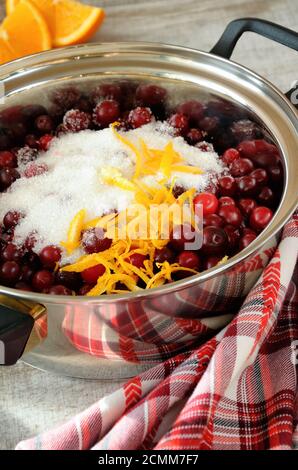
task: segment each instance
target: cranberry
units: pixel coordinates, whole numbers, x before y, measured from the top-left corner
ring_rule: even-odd
[[[54,281],[54,274],[47,270],[40,270],[33,276],[32,283],[34,290],[41,292],[45,289],[48,289],[53,285]]]
[[[90,284],[86,284],[80,288],[79,293],[80,296],[84,296],[87,295],[91,288],[91,285]]]
[[[216,227],[209,226],[204,228],[203,233],[203,244],[201,250],[204,255],[223,255],[227,249],[228,241],[227,235],[223,229]]]
[[[52,101],[57,105],[60,107],[65,109],[65,110],[73,108],[78,101],[81,97],[81,95],[80,91],[76,88],[72,86],[68,87],[62,88],[55,90],[55,91],[52,96]]]
[[[1,151],[0,154],[0,168],[15,168],[17,165],[17,161],[16,157],[12,152],[8,151]]]
[[[251,173],[254,168],[254,166],[250,159],[244,158],[240,158],[233,161],[230,167],[230,172],[232,176],[237,177],[244,176],[250,173]]]
[[[30,284],[27,283],[22,281],[20,281],[15,284],[15,288],[19,290],[30,292],[32,291]]]
[[[1,254],[1,257],[3,261],[20,261],[23,255],[22,251],[14,244],[12,243],[10,243],[6,245]]]
[[[100,276],[101,277],[105,272],[105,267],[100,264],[93,267],[89,268],[85,270],[81,273],[82,279],[88,284],[92,285],[96,284]]]
[[[25,138],[25,145],[31,148],[35,149],[39,149],[39,140],[36,135],[32,134],[27,134]]]
[[[207,257],[204,263],[204,268],[207,270],[212,268],[218,265],[219,262],[221,261],[222,257],[214,256],[210,256],[208,257]]]
[[[144,262],[147,258],[147,256],[142,254],[136,253],[135,253],[131,255],[128,260],[132,265],[138,268],[144,268]]]
[[[252,141],[244,141],[239,144],[237,148],[240,153],[244,156],[250,158],[255,164],[259,166],[264,167],[276,166],[278,162],[278,157],[279,153],[277,147],[271,144],[264,140],[254,140]]]
[[[179,255],[177,259],[178,264],[182,267],[191,269],[198,270],[200,266],[200,259],[197,253],[193,251],[184,251],[179,254]]]
[[[81,281],[81,277],[80,273],[63,271],[58,271],[56,274],[56,280],[59,285],[63,285],[69,289],[75,291],[79,290],[81,286],[82,282]]]
[[[41,261],[44,267],[49,268],[55,268],[56,264],[60,261],[61,257],[61,250],[59,247],[55,246],[51,245],[53,246],[47,246],[43,248],[39,255]]]
[[[11,139],[6,130],[0,128],[0,151],[3,151],[8,149],[11,145]]]
[[[178,106],[176,111],[177,113],[186,115],[189,119],[192,124],[197,125],[198,125],[204,114],[204,109],[203,105],[199,102],[195,100],[191,100],[181,104]]]
[[[235,139],[239,142],[243,140],[255,139],[261,135],[261,131],[259,126],[255,123],[247,119],[243,119],[235,122],[231,125],[230,129],[231,133]]]
[[[21,165],[27,165],[27,164],[36,160],[38,156],[38,152],[37,149],[34,149],[27,146],[24,147],[18,150],[17,155],[18,164]]]
[[[214,149],[213,145],[207,142],[199,142],[194,146],[197,148],[201,151],[204,152],[213,152],[214,150]]]
[[[224,229],[226,234],[228,238],[228,251],[229,253],[233,253],[236,248],[237,248],[240,237],[240,233],[239,229],[232,225],[226,225]]]
[[[224,222],[222,218],[219,215],[215,214],[207,214],[203,221],[204,227],[207,226],[213,226],[218,227],[220,228],[224,226]]]
[[[81,111],[89,114],[92,113],[93,106],[89,99],[84,97],[80,98],[76,105],[76,108]]]
[[[250,176],[254,177],[256,179],[258,187],[262,187],[263,185],[267,184],[268,180],[268,175],[266,170],[264,169],[258,168],[252,172]]]
[[[179,252],[184,250],[187,243],[192,243],[195,239],[195,232],[193,228],[190,224],[185,224],[181,225],[175,225],[171,234],[171,240],[170,244],[173,249]]]
[[[51,143],[54,138],[55,137],[49,134],[44,134],[39,140],[39,146],[40,150],[47,151],[49,148]]]
[[[261,205],[265,205],[270,207],[274,205],[275,201],[275,197],[273,192],[270,187],[265,186],[261,191],[258,196],[258,200]]]
[[[203,134],[199,129],[193,128],[191,129],[190,129],[186,136],[186,138],[187,142],[191,145],[194,145],[203,140]]]
[[[173,252],[170,248],[166,247],[165,247],[161,249],[156,249],[155,252],[154,257],[154,261],[157,263],[162,263],[166,261],[170,263],[170,264],[174,262],[175,258],[175,256]]]
[[[274,183],[279,183],[282,181],[283,177],[283,170],[281,166],[279,165],[275,166],[270,166],[267,170],[269,174],[270,178],[270,180]]]
[[[32,231],[27,237],[24,244],[24,248],[27,250],[32,250],[34,247],[37,241],[36,234],[36,232]]]
[[[51,295],[55,295],[68,296],[72,295],[72,291],[69,289],[62,285],[55,285],[45,292]]]
[[[257,192],[258,187],[256,179],[250,175],[246,176],[244,176],[238,179],[237,182],[238,190],[241,196],[248,197],[255,196]]]
[[[15,168],[5,168],[0,170],[0,190],[2,191],[8,188],[16,179],[20,178],[20,174],[18,172]]]
[[[200,206],[204,207],[203,208],[203,216],[216,213],[218,208],[218,200],[217,198],[214,194],[205,192],[198,194],[194,199],[193,204],[194,202],[194,209],[196,213]]]
[[[183,114],[175,113],[177,114],[173,114],[169,119],[169,122],[170,126],[171,126],[177,130],[178,134],[183,135],[184,135],[188,132],[189,128],[189,122],[187,117]]]
[[[93,92],[92,93],[92,99],[95,104],[98,104],[102,99],[115,100],[119,102],[121,98],[122,92],[121,88],[119,85],[115,84],[111,84],[105,83],[106,84],[101,84],[95,88]]]
[[[249,227],[245,227],[243,228],[242,229],[242,234],[243,236],[248,234],[257,236],[256,232],[250,228]]]
[[[240,154],[237,149],[233,148],[230,148],[225,151],[222,158],[223,162],[228,166],[230,165],[236,160],[240,158]]]
[[[136,91],[136,100],[141,104],[144,106],[153,106],[158,105],[164,102],[166,98],[167,94],[166,90],[163,88],[159,86],[147,84],[142,84],[140,85],[139,85]]]
[[[236,204],[234,199],[228,196],[223,196],[219,198],[218,202],[220,207],[226,205],[230,205],[235,206]]]
[[[68,131],[63,124],[61,124],[56,128],[55,135],[56,137],[60,137],[68,133]]]
[[[268,208],[263,206],[259,206],[252,211],[250,218],[250,225],[254,230],[259,231],[263,230],[269,223],[271,220],[273,216],[273,214],[272,210]]]
[[[0,271],[0,277],[6,284],[11,285],[17,282],[20,276],[21,270],[19,264],[15,261],[7,261],[1,266]]]
[[[242,213],[245,217],[248,217],[255,208],[257,205],[256,201],[254,199],[248,198],[243,198],[238,201],[238,205]]]
[[[93,114],[93,122],[97,125],[101,127],[106,127],[117,120],[120,116],[120,107],[118,102],[114,100],[105,100],[96,105]]]
[[[20,212],[16,211],[10,211],[6,213],[3,219],[3,223],[5,227],[7,230],[15,227],[23,216],[22,215]]]
[[[186,190],[183,186],[177,185],[175,185],[172,192],[173,192],[173,194],[176,199],[186,191]]]
[[[40,115],[42,116],[38,116],[35,121],[35,129],[39,132],[43,134],[46,133],[50,133],[54,128],[54,123],[52,118],[48,115]]]
[[[42,163],[41,164],[31,163],[26,168],[24,172],[24,176],[27,178],[30,178],[42,175],[48,171],[48,167],[46,164]]]
[[[235,194],[237,187],[236,180],[231,176],[224,176],[218,179],[218,181],[219,191],[222,196],[232,196]]]
[[[90,254],[104,251],[110,248],[112,244],[112,239],[106,238],[103,229],[99,228],[91,229],[87,230],[83,233],[82,240],[82,244],[86,253]]]
[[[128,121],[131,127],[134,128],[138,128],[144,125],[150,123],[153,117],[151,110],[148,108],[140,107],[138,107],[129,112]]]
[[[215,117],[209,117],[207,116],[205,117],[199,121],[199,128],[208,133],[210,133],[218,128],[220,122],[218,117],[214,116]]]
[[[245,234],[240,240],[239,245],[239,249],[242,250],[246,248],[250,243],[256,239],[256,235],[254,234]]]
[[[16,105],[5,109],[1,111],[0,116],[0,124],[4,126],[9,126],[14,123],[17,122],[22,122],[23,118],[22,115],[23,107],[20,105]]]
[[[27,283],[31,283],[32,279],[34,275],[35,271],[32,267],[26,264],[24,265],[22,265],[21,272],[20,281]]]
[[[77,109],[73,109],[66,112],[63,119],[63,124],[66,129],[71,132],[77,132],[82,131],[88,129],[91,123],[91,115],[88,113],[86,113]]]
[[[227,224],[233,225],[235,227],[240,227],[240,226],[242,222],[243,218],[240,211],[236,206],[229,205],[225,205],[220,207],[219,212],[218,211],[219,216],[223,218]]]
[[[40,105],[27,105],[21,110],[22,117],[26,122],[30,123],[34,122],[37,117],[42,115],[46,115],[47,113],[46,108]]]

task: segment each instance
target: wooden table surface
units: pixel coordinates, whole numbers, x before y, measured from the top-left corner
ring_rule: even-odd
[[[214,45],[228,22],[236,18],[248,16],[262,18],[277,22],[298,31],[298,0],[146,0],[90,0],[85,3],[106,7],[107,16],[105,23],[94,39],[98,41],[141,41],[164,42],[192,47],[207,51]],[[119,383],[112,382],[88,381],[60,377],[33,369],[19,362],[17,366],[7,369],[0,369],[1,418],[0,425],[0,449],[13,449],[18,441],[38,433],[64,421],[93,403],[101,397],[118,387]],[[292,82],[297,79],[298,61],[298,54],[253,34],[246,34],[239,42],[233,60],[247,66],[266,77],[284,91],[290,88]],[[0,0],[0,17],[4,15],[4,0]]]

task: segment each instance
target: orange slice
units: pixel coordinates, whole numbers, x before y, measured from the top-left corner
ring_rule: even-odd
[[[105,13],[103,9],[82,4],[73,0],[30,0],[43,15],[48,25],[52,38],[54,47],[58,47],[82,43],[87,41],[96,31],[102,23],[105,17]],[[6,0],[6,5],[7,11],[12,11],[20,0]]]
[[[1,37],[0,38],[0,64],[2,64],[10,61],[16,58],[16,56],[12,49],[10,48],[8,43]]]
[[[2,44],[6,44],[6,49],[3,46],[3,50],[9,50],[11,51],[13,58],[21,57],[27,55],[46,50],[51,48],[51,37],[46,23],[39,11],[29,0],[21,0],[17,5],[13,12],[8,16],[4,20],[0,27],[0,37],[2,41]]]
[[[11,14],[15,8],[17,4],[21,0],[6,0],[6,11],[7,15]]]

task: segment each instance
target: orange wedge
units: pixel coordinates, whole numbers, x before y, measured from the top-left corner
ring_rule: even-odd
[[[4,20],[0,27],[0,36],[3,47],[3,55],[2,62],[9,60],[12,58],[16,58],[46,50],[51,48],[51,39],[48,27],[43,17],[33,4],[27,0],[21,0],[17,5],[13,12],[8,16]],[[10,51],[11,56],[7,53]]]
[[[16,56],[12,49],[10,48],[8,43],[1,37],[0,38],[0,64],[2,64],[10,61],[16,58]]]
[[[58,47],[82,43],[90,39],[102,23],[105,17],[105,13],[103,9],[82,4],[79,2],[71,0],[30,0],[40,11],[47,23],[52,37],[54,47]],[[6,4],[7,12],[12,12],[20,0],[6,0]]]

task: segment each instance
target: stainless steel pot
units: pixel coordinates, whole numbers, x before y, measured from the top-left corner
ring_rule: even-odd
[[[159,360],[186,348],[189,342],[226,324],[239,306],[267,263],[277,242],[281,229],[297,207],[298,197],[297,189],[298,167],[297,111],[287,98],[273,85],[257,74],[229,60],[236,43],[243,31],[253,31],[298,50],[298,33],[261,20],[245,19],[233,21],[210,53],[163,44],[133,43],[114,43],[85,45],[56,50],[28,57],[6,64],[0,68],[0,79],[5,91],[5,108],[13,104],[33,101],[44,103],[51,88],[71,82],[88,89],[94,81],[123,78],[133,80],[147,80],[159,82],[185,96],[201,93],[224,98],[248,110],[271,134],[281,152],[284,169],[284,190],[280,205],[271,223],[251,245],[224,264],[187,279],[149,291],[119,295],[95,297],[61,297],[21,291],[0,286],[0,362],[7,365],[14,364],[22,355],[27,344],[24,360],[35,366],[77,377],[110,378],[130,376],[150,366]],[[41,344],[28,354],[29,343],[42,340]],[[90,341],[90,324],[93,336]]]

